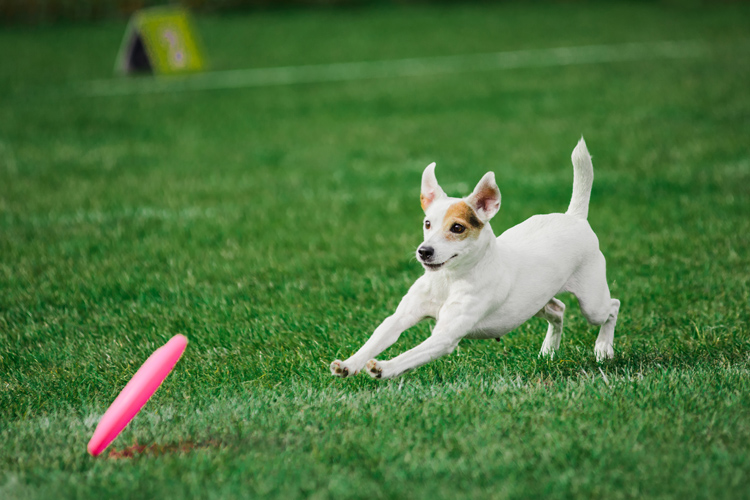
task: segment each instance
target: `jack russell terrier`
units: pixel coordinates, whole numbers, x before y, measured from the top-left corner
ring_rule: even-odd
[[[434,162],[424,170],[421,188],[421,204],[426,216],[423,223],[424,241],[417,249],[417,258],[425,269],[425,274],[416,281],[402,300],[393,315],[384,320],[365,344],[346,361],[335,360],[329,365],[333,376],[344,377],[355,374],[364,368],[375,378],[392,378],[452,352],[462,338],[500,338],[534,316],[543,318],[550,323],[539,355],[553,357],[560,344],[565,306],[555,295],[565,291],[573,293],[579,301],[583,315],[592,324],[601,326],[594,350],[597,361],[613,358],[614,332],[621,301],[611,298],[606,278],[606,264],[597,239],[587,220],[593,173],[591,158],[582,137],[572,154],[574,170],[573,193],[567,212],[534,216],[506,231],[496,239],[489,222],[499,209],[501,196],[492,171],[485,174],[470,196],[461,199],[448,197],[437,183]],[[387,361],[373,359],[399,339],[401,333],[427,317],[437,320],[430,337],[417,346]]]

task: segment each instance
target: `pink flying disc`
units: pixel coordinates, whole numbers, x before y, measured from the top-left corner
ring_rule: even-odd
[[[101,419],[87,447],[90,455],[97,456],[116,438],[154,393],[172,370],[184,351],[188,342],[186,336],[178,334],[173,337],[163,346],[159,348],[146,360],[105,413]]]

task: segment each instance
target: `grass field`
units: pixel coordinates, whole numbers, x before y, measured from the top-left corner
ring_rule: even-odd
[[[94,97],[79,92],[86,82],[109,78],[125,22],[0,30],[0,173],[0,499],[51,498],[567,498],[748,498],[750,463],[750,5],[681,8],[609,2],[605,5],[469,5],[263,12],[196,19],[214,70],[380,60],[663,40],[699,40],[709,52],[687,57],[223,90]],[[497,234],[536,213],[565,210],[570,197],[573,173],[568,156],[582,133],[593,155],[596,175],[589,219],[607,256],[612,295],[622,300],[613,360],[598,366],[592,353],[596,330],[585,323],[573,296],[562,296],[568,307],[561,352],[553,362],[536,358],[547,324],[535,319],[498,341],[463,341],[455,353],[392,381],[331,378],[327,365],[357,349],[422,272],[412,253],[421,240],[420,176],[428,162],[438,161],[438,178],[450,195],[466,195],[486,170],[495,170],[504,203],[492,226]],[[89,457],[85,447],[103,411],[152,350],[178,332],[191,339],[183,359],[144,410],[100,458]],[[381,357],[386,359],[426,338],[430,325],[420,324]]]

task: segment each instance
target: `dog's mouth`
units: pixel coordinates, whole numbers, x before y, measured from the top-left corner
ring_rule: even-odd
[[[422,262],[423,266],[430,270],[437,270],[441,268],[448,262],[454,258],[458,256],[458,254],[455,254],[443,262],[438,264],[434,264]]]

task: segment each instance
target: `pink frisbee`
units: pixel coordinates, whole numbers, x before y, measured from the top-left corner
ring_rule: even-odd
[[[178,334],[173,337],[163,346],[157,349],[144,363],[128,383],[102,417],[87,447],[90,454],[94,456],[98,455],[116,438],[154,393],[172,370],[184,351],[188,341],[184,335]]]

